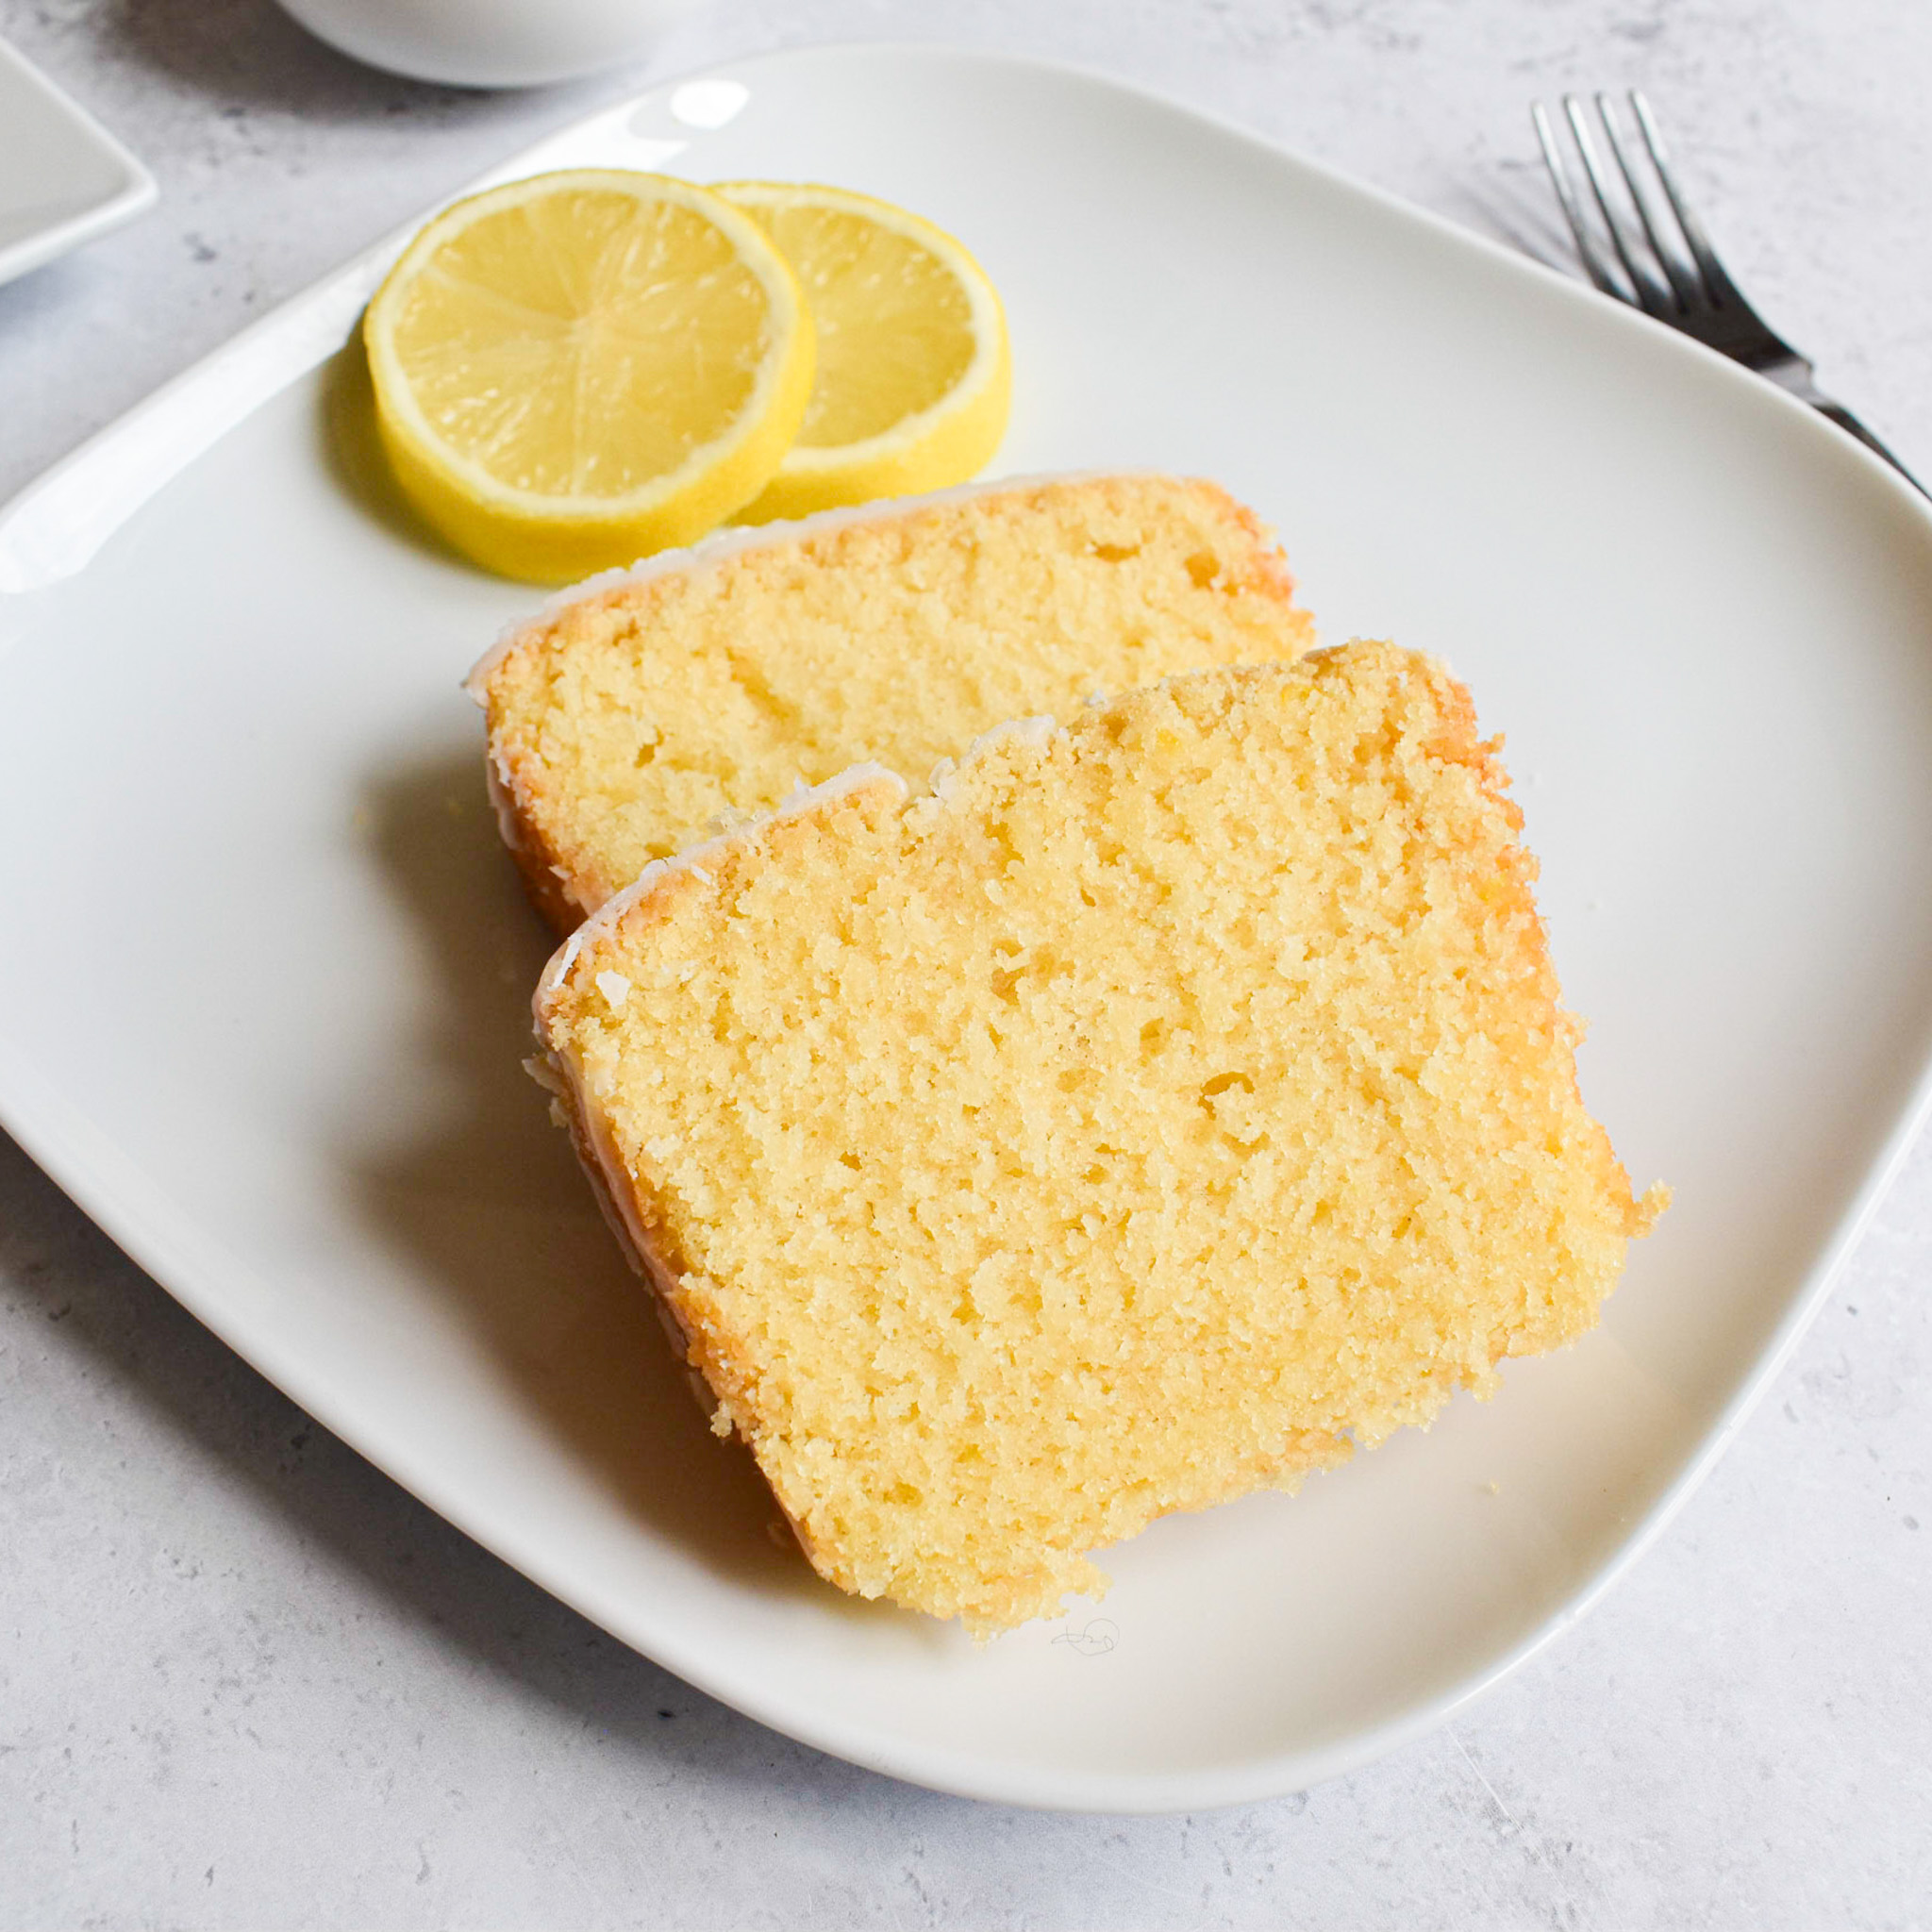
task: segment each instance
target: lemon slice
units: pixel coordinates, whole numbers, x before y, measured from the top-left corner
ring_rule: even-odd
[[[1010,399],[1010,359],[1003,310],[992,285],[964,246],[932,224],[874,197],[822,186],[732,181],[713,191],[757,218],[787,258],[803,286],[817,335],[817,376],[804,425],[772,482],[742,517],[746,522],[802,515],[824,508],[943,487],[966,479],[989,462],[1004,434]]]
[[[403,488],[424,514],[464,553],[494,571],[540,582],[562,582],[696,537],[756,498],[774,475],[806,417],[812,384],[813,327],[796,278],[756,221],[715,195],[681,181],[636,173],[587,169],[535,177],[490,191],[447,208],[413,240],[371,304],[363,324],[381,433]]]

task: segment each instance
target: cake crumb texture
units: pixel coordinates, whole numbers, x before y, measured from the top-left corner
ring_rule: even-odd
[[[1638,1201],[1574,1081],[1575,1024],[1562,1009],[1504,774],[1462,689],[1428,658],[1360,642],[1283,665],[1191,675],[1085,711],[1041,744],[997,734],[928,795],[864,783],[658,872],[589,924],[539,992],[539,1027],[616,1173],[720,1420],[745,1437],[817,1570],[838,1585],[991,1631],[1058,1610],[1063,1593],[1105,1584],[1086,1555],[1172,1511],[1286,1486],[1438,1411],[1459,1386],[1489,1392],[1501,1357],[1554,1349],[1586,1331],[1661,1197]]]
[[[510,842],[537,901],[561,930],[723,817],[757,812],[854,764],[875,758],[915,782],[1000,720],[1041,712],[1067,719],[1093,693],[1137,687],[1182,671],[1296,657],[1313,639],[1281,554],[1251,512],[1208,482],[1134,475],[1037,482],[813,519],[752,547],[591,591],[529,626],[478,677]]]

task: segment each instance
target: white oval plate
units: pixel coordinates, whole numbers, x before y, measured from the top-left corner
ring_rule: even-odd
[[[822,177],[905,201],[967,240],[1008,299],[1019,386],[1004,469],[1158,465],[1219,476],[1281,528],[1326,638],[1384,633],[1445,656],[1508,741],[1567,992],[1594,1024],[1583,1078],[1639,1183],[1668,1176],[1678,1203],[1634,1260],[1599,1334],[1306,1490],[1167,1522],[1107,1557],[1113,1593],[977,1652],[956,1629],[839,1596],[768,1537],[768,1508],[743,1454],[710,1441],[520,1059],[545,937],[522,905],[481,793],[478,720],[456,687],[475,654],[534,594],[474,573],[422,538],[386,492],[348,328],[389,253],[378,249],[184,377],[0,515],[0,1110],[44,1166],[182,1301],[315,1415],[468,1532],[625,1641],[764,1723],[886,1773],[998,1801],[1124,1811],[1208,1807],[1275,1793],[1349,1768],[1433,1724],[1580,1612],[1707,1467],[1817,1301],[1924,1100],[1932,1006],[1932,518],[1880,465],[1772,389],[1560,278],[1194,114],[1072,72],[927,50],[824,49],[749,61],[606,113],[502,172],[609,158],[724,176]]]

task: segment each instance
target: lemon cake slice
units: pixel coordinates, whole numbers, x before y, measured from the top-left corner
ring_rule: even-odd
[[[1295,657],[1312,641],[1282,556],[1252,513],[1209,483],[1139,475],[978,486],[732,533],[584,588],[506,638],[472,675],[470,689],[488,713],[490,774],[504,833],[537,904],[565,932],[654,859],[670,855],[727,814],[769,810],[791,791],[872,758],[918,780],[1000,720],[1032,712],[1067,717],[1091,693],[1146,684],[1180,671]]]
[[[1439,1410],[1459,1386],[1489,1392],[1501,1357],[1551,1349],[1585,1332],[1662,1197],[1639,1200],[1577,1091],[1574,1022],[1561,1008],[1506,779],[1460,687],[1427,658],[1362,642],[1284,665],[1204,673],[990,735],[923,796],[879,767],[854,770],[767,820],[653,866],[559,950],[535,999],[546,1074],[610,1212],[714,1402],[713,1428],[745,1438],[813,1565],[836,1585],[994,1631],[1105,1582],[1086,1555],[1173,1512],[1296,1480]]]

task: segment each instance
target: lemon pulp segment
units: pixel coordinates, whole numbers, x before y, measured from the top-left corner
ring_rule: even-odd
[[[817,362],[813,393],[798,438],[766,491],[743,514],[747,520],[800,515],[832,506],[944,487],[974,475],[991,458],[1005,430],[1010,397],[1010,358],[1003,310],[991,283],[965,247],[934,225],[873,197],[823,186],[742,182],[724,184],[716,191],[760,222],[797,275],[814,321]]]
[[[489,567],[543,581],[563,581],[698,535],[759,494],[798,431],[811,394],[812,325],[794,277],[758,227],[721,199],[679,181],[613,171],[578,171],[516,183],[458,204],[423,230],[373,302],[364,325],[383,436],[406,491],[456,545]]]

